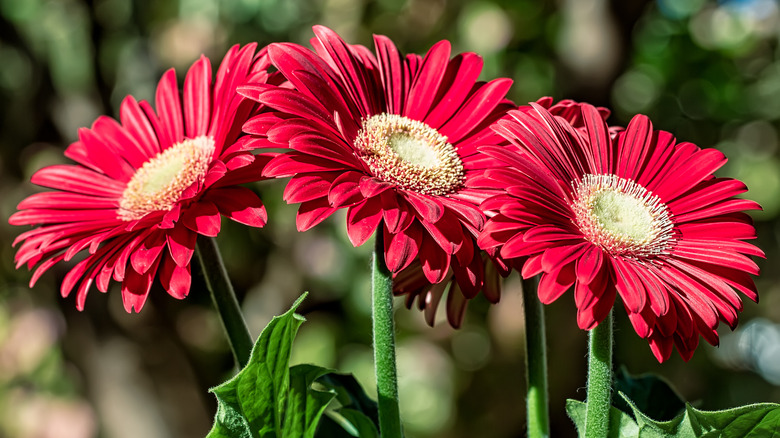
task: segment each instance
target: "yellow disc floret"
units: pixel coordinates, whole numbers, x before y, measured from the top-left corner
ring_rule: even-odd
[[[669,209],[659,198],[634,181],[613,175],[596,175],[588,174],[579,182],[574,185],[574,203],[573,207],[576,217],[575,222],[585,237],[611,254],[639,258],[667,253],[674,242],[673,223]]]
[[[149,160],[139,169],[128,183],[121,197],[118,212],[118,216],[121,220],[128,221],[139,219],[151,212],[158,211],[170,211],[178,201],[183,191],[192,184],[205,178],[215,148],[214,141],[211,137],[202,136],[192,139],[187,139],[170,147]]]
[[[462,162],[454,146],[447,142],[447,138],[423,122],[396,115],[383,113],[366,119],[355,141],[355,146],[360,156],[376,177],[399,186],[422,194],[437,195],[444,195],[454,192],[462,186],[464,178],[464,170]]]

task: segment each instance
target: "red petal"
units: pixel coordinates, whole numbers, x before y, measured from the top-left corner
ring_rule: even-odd
[[[419,72],[415,75],[413,84],[406,99],[404,111],[403,115],[415,120],[423,120],[428,113],[433,103],[433,99],[436,97],[439,86],[444,76],[451,51],[451,47],[448,41],[444,40],[437,43],[429,49],[424,58]]]
[[[430,223],[435,223],[439,221],[444,213],[444,207],[437,199],[432,196],[418,194],[414,192],[406,191],[404,194],[405,199],[409,202],[423,219]]]
[[[161,144],[163,150],[172,145],[179,142],[183,139],[183,127],[182,112],[176,76],[174,69],[170,69],[165,72],[160,80],[156,91],[155,102],[160,118],[160,125],[161,129],[158,133]]]
[[[105,198],[82,194],[63,192],[43,192],[30,195],[18,204],[17,209],[21,210],[30,209],[43,209],[51,207],[55,207],[62,210],[67,210],[104,209],[117,208],[119,204],[118,199],[114,198]]]
[[[148,236],[144,241],[132,254],[130,258],[131,265],[136,272],[143,274],[147,272],[154,265],[162,251],[166,243],[164,231],[157,231]]]
[[[473,256],[466,266],[461,266],[459,261],[453,260],[452,266],[454,275],[464,297],[468,299],[474,299],[482,288],[484,280],[484,263],[481,256],[478,252],[473,254]]]
[[[328,192],[328,200],[333,207],[343,207],[353,205],[358,203],[365,199],[361,192],[359,183],[363,176],[358,172],[345,172],[337,177],[332,183]]]
[[[405,230],[396,234],[392,234],[388,232],[387,228],[384,228],[385,261],[389,270],[394,273],[399,272],[409,266],[419,252],[423,237],[422,230],[417,223],[414,223]]]
[[[215,203],[204,201],[192,205],[182,214],[181,223],[191,230],[203,235],[211,237],[215,237],[219,232],[221,225],[221,217]]]
[[[227,188],[212,189],[201,199],[210,200],[214,203],[221,214],[237,222],[254,227],[263,227],[267,221],[267,214],[262,202],[258,196],[249,189],[242,187],[225,187]]]
[[[463,228],[453,214],[446,212],[437,223],[431,224],[424,220],[420,222],[425,228],[428,233],[441,248],[449,254],[453,255],[459,252],[464,244],[464,240],[472,238],[469,236],[464,236],[464,232]],[[463,256],[470,259],[469,255],[464,252]]]
[[[419,252],[419,256],[422,263],[422,269],[425,276],[430,283],[439,283],[445,278],[449,270],[450,258],[451,256],[440,248],[430,237],[424,235]]]
[[[558,267],[577,262],[593,245],[589,242],[584,242],[572,245],[562,245],[553,247],[546,250],[542,257],[542,268],[547,272],[551,272]]]
[[[380,181],[375,178],[371,177],[365,177],[360,180],[360,187],[362,195],[367,198],[375,196],[393,187],[391,184]]]
[[[373,80],[374,78],[351,51],[349,46],[333,31],[323,26],[318,25],[313,28],[316,38],[311,41],[319,55],[327,61],[333,69],[339,72],[343,83],[352,99],[359,107],[363,115],[381,112],[373,91],[377,87]]]
[[[633,117],[628,126],[618,137],[618,156],[620,157],[615,173],[619,176],[633,180],[637,179],[646,159],[648,152],[652,150],[651,143],[653,140],[653,129],[652,124],[646,116],[640,114]]]
[[[483,63],[481,57],[473,53],[464,53],[456,56],[448,63],[446,75],[439,89],[439,94],[444,94],[425,118],[425,122],[434,129],[438,129],[459,109],[474,86],[482,69]]]
[[[165,257],[159,269],[159,276],[160,282],[166,291],[173,297],[178,299],[182,299],[186,297],[190,291],[191,281],[190,266],[188,263],[185,267],[180,266],[169,257]]]
[[[544,304],[550,304],[556,300],[574,284],[576,277],[574,270],[574,264],[563,266],[554,272],[542,274],[539,284],[538,291],[539,300]]]
[[[461,106],[456,114],[439,130],[442,134],[447,136],[450,142],[454,143],[460,140],[481,124],[503,99],[511,86],[512,80],[505,78],[500,78],[483,85]]]
[[[382,218],[382,213],[381,204],[378,198],[369,198],[363,202],[348,208],[347,217],[347,231],[350,240],[355,247],[362,245],[374,233]]]
[[[182,224],[177,224],[174,228],[167,232],[167,242],[170,254],[172,258],[178,266],[183,267],[189,265],[195,248],[197,238],[197,234],[191,231]]]
[[[126,271],[124,280],[122,284],[122,288],[121,293],[125,310],[129,313],[136,312],[140,312],[144,305],[148,296],[154,276],[156,272],[159,259],[154,267],[145,274],[140,274],[134,271],[132,268]]]
[[[673,348],[673,342],[671,338],[664,337],[660,335],[652,335],[649,339],[649,345],[654,356],[655,356],[659,363],[661,363],[668,359],[671,355]]]
[[[395,46],[389,38],[379,35],[374,35],[374,40],[383,87],[385,91],[387,108],[390,114],[401,114],[403,108],[404,98],[410,85],[409,73],[403,62],[403,58]]]
[[[393,234],[399,233],[409,227],[415,219],[415,217],[407,203],[399,199],[398,194],[394,191],[385,191],[380,194],[382,203],[384,221],[389,232]]]
[[[120,198],[125,188],[124,184],[104,175],[77,165],[52,165],[44,168],[38,171],[32,176],[31,181],[34,184],[55,189],[102,197],[113,198]]]
[[[132,96],[128,96],[123,101],[120,108],[120,118],[122,126],[127,130],[131,138],[137,139],[139,146],[144,150],[146,157],[151,158],[160,152],[160,146],[158,142],[157,136],[148,118],[136,100]]]
[[[107,142],[104,137],[94,129],[80,128],[78,131],[79,141],[72,144],[65,150],[65,156],[74,160],[94,170],[101,172],[113,179],[124,182],[129,181],[135,173],[135,169],[123,158],[120,149],[122,144],[109,137]]]
[[[288,203],[299,203],[327,197],[330,188],[334,181],[342,173],[338,172],[319,172],[315,174],[296,175],[291,178],[286,187],[283,194],[283,199]]]
[[[576,268],[577,278],[579,282],[590,283],[600,271],[604,260],[604,255],[602,250],[596,246],[591,246],[585,254],[581,258],[577,260]]]
[[[645,306],[648,294],[644,287],[644,283],[638,279],[634,273],[631,264],[634,263],[619,257],[614,257],[612,261],[614,267],[615,277],[615,286],[630,313],[640,313]]]
[[[447,301],[447,315],[448,321],[453,328],[459,328],[462,324],[466,308],[468,302],[461,292],[457,283],[453,283],[453,284],[449,291]]]
[[[193,138],[207,133],[210,115],[211,99],[210,87],[211,85],[211,67],[209,59],[202,55],[201,58],[190,67],[186,76],[184,84],[184,113],[186,124],[186,137]]]
[[[307,230],[318,224],[334,213],[337,209],[330,206],[326,198],[321,198],[301,203],[297,214],[296,221],[297,229],[302,232]]]

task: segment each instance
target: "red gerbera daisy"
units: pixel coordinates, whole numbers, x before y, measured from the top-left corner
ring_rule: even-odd
[[[758,297],[751,275],[760,271],[749,255],[763,257],[763,252],[742,240],[756,237],[750,217],[742,211],[761,208],[753,201],[732,198],[747,189],[737,180],[712,176],[726,161],[724,155],[715,149],[701,149],[690,143],[677,143],[669,132],[654,131],[648,118],[638,114],[623,132],[611,137],[607,126],[595,108],[585,104],[580,107],[583,129],[576,129],[536,104],[532,112],[512,111],[509,118],[498,122],[495,129],[518,149],[487,147],[480,149],[507,166],[486,172],[496,187],[506,188],[506,193],[487,200],[481,206],[496,213],[488,222],[479,240],[480,247],[500,249],[500,255],[508,260],[527,256],[521,272],[527,278],[541,273],[538,295],[542,303],[551,303],[573,286],[579,326],[589,331],[605,318],[619,294],[637,333],[647,341],[659,362],[669,358],[674,345],[685,361],[691,358],[700,336],[715,346],[718,342],[717,328],[720,319],[734,329],[743,306],[736,289],[755,301]]]
[[[77,286],[76,308],[83,309],[88,290],[94,282],[100,291],[106,292],[111,278],[122,283],[123,305],[128,312],[142,310],[157,271],[162,285],[174,298],[184,298],[190,290],[190,262],[198,234],[215,237],[220,229],[220,214],[247,225],[262,227],[266,221],[266,213],[260,199],[250,190],[236,185],[256,180],[269,157],[253,155],[242,141],[237,141],[242,125],[257,107],[256,103],[245,99],[236,93],[236,87],[249,81],[266,83],[268,60],[264,51],[255,56],[255,44],[240,49],[237,45],[229,51],[220,65],[214,85],[210,61],[203,57],[192,65],[186,76],[182,102],[173,69],[166,72],[158,84],[156,95],[157,113],[147,101],[138,102],[129,95],[120,106],[120,122],[104,116],[97,119],[91,129],[83,128],[79,131],[79,140],[68,147],[64,154],[79,164],[44,167],[32,177],[32,183],[57,190],[32,195],[21,202],[9,222],[14,225],[41,225],[18,236],[13,245],[23,242],[16,255],[17,268],[25,264],[31,269],[38,264],[30,283],[31,288],[46,270],[86,249],[89,254],[67,273],[61,286],[62,295],[66,296]]]
[[[446,307],[448,320],[453,327],[459,327],[462,321],[468,301],[463,296],[459,289],[458,283],[454,277],[435,284],[430,282],[421,271],[419,261],[415,261],[408,267],[394,275],[394,291],[396,295],[406,295],[405,303],[407,308],[412,308],[416,299],[419,310],[423,311],[427,323],[433,326],[438,305],[447,291],[454,291],[447,294]],[[484,296],[492,303],[496,303],[500,300],[501,292],[501,277],[506,277],[510,272],[510,266],[500,256],[496,250],[492,249],[487,252],[483,252],[484,268],[484,284],[482,290]],[[542,97],[536,103],[545,108],[552,114],[564,118],[574,127],[578,129],[584,129],[584,125],[579,108],[580,103],[570,100],[564,100],[553,104],[553,99],[549,97]],[[487,188],[493,185],[493,182],[481,183],[474,177],[471,182],[474,187],[482,187]],[[604,120],[609,116],[609,110],[599,107],[598,111]],[[524,258],[511,260],[512,265],[520,269]],[[527,105],[516,108],[520,111],[532,111],[533,107]],[[622,128],[610,127],[610,132],[617,132]]]
[[[483,261],[474,239],[486,219],[477,206],[491,191],[472,186],[472,180],[493,160],[476,152],[478,146],[505,142],[488,127],[513,106],[504,97],[510,86],[510,79],[497,79],[487,83],[476,81],[482,66],[481,58],[471,52],[452,57],[449,41],[438,42],[424,57],[413,55],[402,56],[388,38],[375,35],[376,56],[366,47],[347,44],[329,29],[317,25],[312,43],[317,53],[295,44],[272,44],[268,50],[272,62],[287,79],[294,89],[255,85],[242,87],[239,92],[278,111],[260,115],[246,123],[244,130],[257,136],[257,147],[288,147],[292,150],[273,159],[264,170],[264,177],[291,177],[283,196],[288,203],[301,203],[296,221],[299,231],[308,230],[341,208],[347,208],[347,232],[354,246],[362,245],[382,223],[386,266],[396,274],[417,260],[428,284],[438,284],[453,274],[464,299],[473,298],[483,285]]]

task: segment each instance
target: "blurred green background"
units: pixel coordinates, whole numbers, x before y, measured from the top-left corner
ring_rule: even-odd
[[[722,347],[701,346],[687,365],[676,356],[659,366],[645,342],[636,336],[622,310],[617,312],[616,361],[633,373],[654,372],[669,379],[686,399],[707,410],[760,401],[780,402],[780,272],[777,268],[780,202],[780,48],[780,6],[776,0],[713,1],[701,0],[561,0],[554,2],[523,0],[466,1],[424,0],[176,0],[0,0],[0,242],[0,437],[70,438],[203,437],[211,424],[216,402],[207,390],[232,374],[232,359],[196,268],[191,297],[177,302],[156,286],[141,315],[125,314],[117,288],[105,295],[93,291],[82,314],[76,311],[72,298],[61,299],[57,288],[67,268],[59,265],[28,290],[29,272],[13,270],[12,239],[23,230],[6,224],[18,201],[38,190],[26,181],[40,167],[64,161],[62,150],[100,114],[115,115],[124,95],[151,100],[159,75],[171,66],[181,74],[203,52],[216,64],[230,44],[309,41],[312,24],[327,24],[350,42],[371,45],[371,33],[388,34],[403,51],[422,53],[439,39],[450,39],[456,51],[476,51],[485,58],[484,79],[507,75],[516,82],[509,96],[519,104],[547,95],[588,101],[613,108],[612,123],[625,125],[634,113],[649,114],[657,128],[673,131],[679,139],[723,150],[731,160],[718,174],[743,179],[765,211],[755,214],[760,246],[767,254],[759,284],[761,304],[746,303],[739,330],[732,334],[722,326]],[[281,202],[282,181],[256,184],[269,208],[269,225],[258,232],[224,220],[219,242],[254,335],[305,290],[313,292],[301,308],[308,320],[300,332],[292,359],[352,372],[372,391],[367,246],[353,250],[345,236],[343,214],[302,235],[294,229],[295,208]],[[515,273],[508,279],[500,305],[490,306],[480,298],[471,304],[463,329],[453,330],[442,320],[431,330],[416,311],[397,310],[402,411],[409,437],[522,437],[525,428],[522,301]],[[575,436],[564,410],[565,398],[584,399],[586,334],[577,328],[572,297],[565,296],[547,308],[553,437]]]

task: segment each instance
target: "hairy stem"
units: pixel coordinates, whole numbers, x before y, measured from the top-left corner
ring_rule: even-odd
[[[612,353],[613,345],[612,310],[609,315],[596,327],[590,331],[589,338],[588,378],[587,387],[585,434],[586,438],[606,438],[609,431],[609,420],[611,404],[612,372]]]
[[[378,401],[380,432],[382,438],[402,438],[402,433],[399,405],[396,364],[395,339],[393,312],[392,276],[385,263],[384,258],[383,226],[381,224],[376,233],[372,269],[373,342]]]
[[[527,280],[523,278],[522,285],[525,316],[526,355],[527,405],[527,419],[528,423],[527,432],[529,438],[548,438],[550,433],[548,395],[547,366],[546,337],[545,320],[543,304],[539,300],[537,296],[538,278],[535,277]]]

